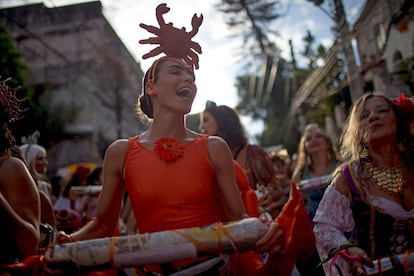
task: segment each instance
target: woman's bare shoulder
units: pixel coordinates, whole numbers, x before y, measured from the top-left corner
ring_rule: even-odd
[[[128,139],[118,139],[108,146],[107,151],[107,155],[108,153],[113,154],[117,154],[126,153],[126,152],[128,149],[129,143]]]
[[[207,141],[209,148],[217,148],[226,147],[227,145],[225,141],[221,137],[217,136],[209,136],[207,140]]]
[[[9,158],[8,158],[1,164],[0,169],[0,181],[3,182],[8,182],[19,179],[27,179],[31,180],[31,176],[29,172],[25,163],[21,160],[15,157],[11,157]]]
[[[2,163],[0,167],[0,172],[3,171],[5,172],[10,171],[14,171],[14,172],[18,171],[19,172],[28,170],[24,162],[21,160],[15,157],[11,157],[6,159],[2,162]]]

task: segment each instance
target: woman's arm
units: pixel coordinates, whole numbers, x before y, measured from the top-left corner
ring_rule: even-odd
[[[333,248],[336,248],[348,241],[344,235],[344,232],[352,231],[354,226],[354,222],[350,205],[350,201],[347,194],[343,194],[349,192],[345,179],[342,174],[338,174],[334,179],[331,185],[327,189],[318,207],[314,220],[315,225],[314,230],[317,239],[317,243],[328,251]]]
[[[71,240],[75,241],[100,238],[108,236],[113,236],[117,225],[124,191],[123,172],[124,163],[128,148],[128,141],[124,139],[122,140],[118,140],[109,146],[106,152],[103,165],[103,185],[99,200],[96,216],[96,219],[91,221],[78,231],[71,235]],[[67,242],[67,238],[66,240],[58,240],[58,242]]]
[[[208,139],[208,148],[209,154],[216,176],[222,198],[223,205],[229,220],[238,220],[247,217],[243,203],[241,199],[240,192],[237,186],[236,181],[233,162],[230,150],[223,139],[215,136],[210,136]]]
[[[301,172],[300,172],[296,170],[295,170],[292,175],[291,181],[293,181],[296,185],[297,186],[299,185],[302,179],[302,175]]]
[[[0,185],[1,189],[0,198],[0,207],[2,216],[5,216],[10,223],[7,227],[12,227],[12,237],[3,237],[1,238],[14,239],[19,250],[25,257],[37,254],[38,245],[40,237],[39,227],[40,221],[40,205],[39,192],[34,181],[23,162],[16,158],[10,158],[5,161],[0,168]]]

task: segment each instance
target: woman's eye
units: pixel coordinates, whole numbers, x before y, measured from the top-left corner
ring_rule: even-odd
[[[359,118],[363,119],[367,119],[368,118],[370,113],[368,111],[364,111],[361,113],[361,117]]]
[[[388,113],[389,109],[387,108],[380,108],[378,111],[378,113]]]

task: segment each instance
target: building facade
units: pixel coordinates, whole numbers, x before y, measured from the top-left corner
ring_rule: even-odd
[[[402,92],[408,96],[413,96],[414,90],[414,0],[367,0],[358,18],[349,31],[349,36],[341,37],[341,40],[337,39],[325,57],[325,65],[316,69],[301,86],[296,93],[292,103],[290,118],[296,116],[303,121],[302,127],[307,123],[304,115],[299,112],[303,103],[312,97],[319,99],[338,93],[343,97],[344,103],[334,107],[334,118],[326,118],[325,126],[333,138],[341,132],[347,112],[355,98],[349,97],[351,87],[348,78],[329,91],[320,87],[321,80],[328,77],[337,57],[343,56],[343,39],[353,42],[358,68],[351,74],[355,78],[360,78],[364,93],[373,91],[397,98]]]
[[[412,84],[414,80],[412,75],[414,63],[414,2],[406,0],[368,0],[366,5],[354,27],[354,36],[357,42],[359,55],[361,60],[361,75],[368,89],[382,93],[392,97],[398,97],[399,93],[404,93],[408,96],[412,96],[414,91]]]
[[[51,114],[58,114],[64,125],[63,130],[67,138],[48,148],[49,169],[53,171],[68,164],[80,162],[101,162],[106,147],[115,139],[129,137],[145,129],[145,123],[137,119],[135,109],[143,75],[140,66],[117,35],[103,14],[100,0],[79,4],[49,8],[42,3],[2,9],[1,18],[6,26],[10,35],[16,40],[17,47],[24,55],[24,61],[29,67],[27,78],[29,86],[35,88],[36,93],[40,93],[41,102]]]

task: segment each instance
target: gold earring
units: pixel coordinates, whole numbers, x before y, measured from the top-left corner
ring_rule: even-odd
[[[363,160],[364,159],[368,157],[368,150],[366,146],[364,146],[360,156]]]

